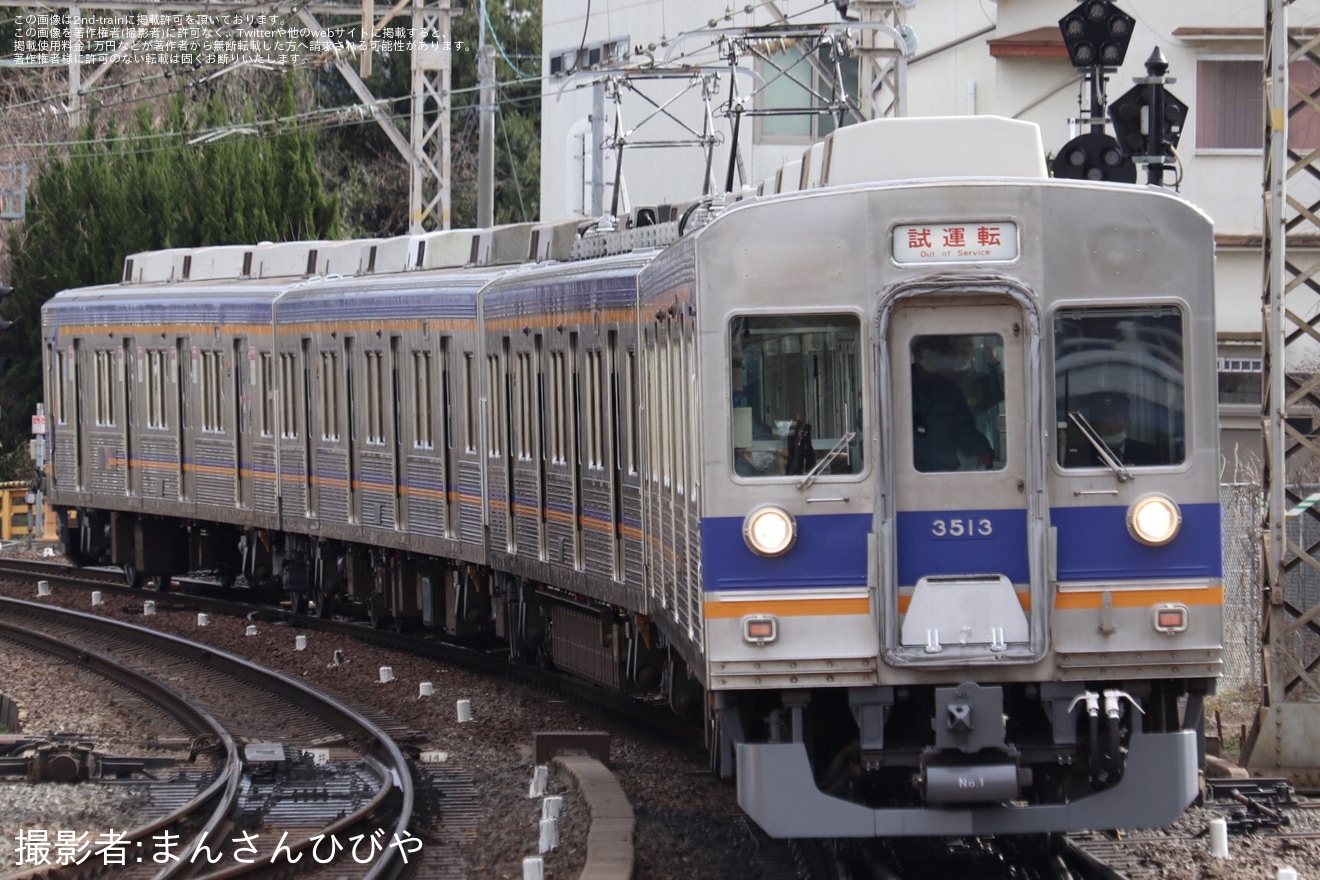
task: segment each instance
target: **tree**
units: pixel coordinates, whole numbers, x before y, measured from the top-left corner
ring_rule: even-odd
[[[339,230],[339,201],[326,187],[315,162],[314,136],[281,121],[270,138],[230,136],[205,146],[187,146],[196,129],[211,130],[237,122],[253,122],[253,110],[242,107],[243,120],[230,117],[231,97],[218,94],[196,98],[177,94],[158,124],[153,105],[138,105],[131,142],[112,124],[101,128],[95,116],[66,156],[50,155],[31,183],[25,223],[10,232],[12,304],[5,314],[15,322],[2,338],[9,365],[0,384],[0,454],[27,442],[28,420],[42,394],[41,369],[40,306],[51,296],[64,289],[119,281],[124,256],[145,250],[279,240],[335,238]],[[275,104],[282,121],[294,117],[294,80],[290,74],[276,82],[273,96],[254,95],[254,107]]]
[[[494,32],[487,30],[487,41],[503,49],[503,56],[497,54],[498,112],[495,124],[495,222],[502,223],[535,219],[539,216],[540,106],[541,6],[539,0],[487,0],[488,14]],[[410,222],[407,215],[408,169],[395,148],[369,117],[364,123],[336,128],[320,141],[321,161],[340,185],[351,235],[382,236],[406,234]],[[477,55],[479,3],[473,2],[452,19],[450,41],[457,46],[452,54],[451,147],[451,226],[475,226],[478,129]],[[375,97],[392,110],[396,125],[406,132],[409,119],[410,55],[407,50],[376,54],[367,84]],[[314,89],[325,106],[356,106],[360,101],[334,68],[317,72]],[[345,40],[357,41],[359,31],[352,25],[345,27]]]

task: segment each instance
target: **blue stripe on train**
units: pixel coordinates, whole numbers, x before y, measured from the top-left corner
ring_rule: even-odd
[[[1021,509],[994,510],[904,511],[897,514],[896,533],[898,547],[897,572],[899,586],[912,586],[923,576],[1003,574],[1014,583],[1026,583],[1029,578],[1026,532],[1026,512]]]
[[[1182,506],[1183,522],[1178,538],[1164,547],[1146,547],[1131,537],[1126,528],[1126,506],[1051,509],[1051,520],[1058,532],[1058,580],[1133,581],[1170,578],[1222,578],[1220,507],[1216,503]],[[848,587],[866,584],[866,539],[871,527],[870,515],[800,516],[798,541],[786,556],[769,560],[751,553],[742,538],[742,518],[711,518],[702,521],[703,587],[706,591],[749,589],[794,589]],[[913,586],[920,576],[1001,573],[1016,583],[1028,582],[1026,515],[1023,510],[900,511],[897,521],[899,586]],[[961,535],[952,535],[954,520],[962,520]],[[990,535],[982,535],[981,519],[990,521]],[[972,520],[973,536],[965,535],[967,520]]]
[[[784,556],[770,559],[756,555],[749,550],[742,536],[742,517],[704,519],[701,524],[703,553],[703,590],[722,591],[745,589],[788,589],[857,587],[866,585],[867,537],[871,530],[872,517],[868,514],[855,515],[815,515],[797,518],[799,533],[794,547]]]
[[[1221,509],[1217,503],[1182,505],[1183,522],[1178,536],[1165,547],[1150,547],[1140,544],[1129,534],[1126,524],[1126,507],[1117,506],[1051,509],[1051,519],[1058,532],[1058,577],[1060,581],[1083,580],[1135,580],[1155,578],[1221,578],[1223,573],[1222,554]]]

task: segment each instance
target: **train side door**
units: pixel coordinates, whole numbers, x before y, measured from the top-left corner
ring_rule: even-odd
[[[175,369],[177,397],[179,466],[179,501],[189,501],[194,498],[195,460],[195,441],[193,419],[190,404],[193,386],[199,381],[196,361],[197,349],[189,346],[186,337],[178,337],[172,356]]]
[[[247,511],[253,509],[253,472],[252,468],[254,427],[252,417],[252,403],[257,391],[257,349],[248,338],[237,338],[233,344],[233,409],[232,422],[235,427],[235,478],[236,506]]]
[[[75,420],[72,429],[76,445],[74,484],[78,492],[86,491],[87,475],[86,465],[89,455],[89,424],[87,420],[87,395],[85,350],[81,339],[75,339],[72,346],[73,358],[73,408]]]
[[[124,337],[121,342],[122,347],[119,353],[123,390],[122,430],[125,494],[131,497],[140,496],[140,469],[137,465],[140,460],[139,452],[135,447],[136,438],[134,428],[139,422],[139,416],[135,411],[137,382],[141,379],[135,366],[138,362],[135,353],[134,341],[132,337]]]
[[[951,665],[990,660],[1032,662],[1042,656],[1047,635],[1042,609],[1044,602],[1044,532],[1033,503],[1044,481],[1039,404],[1028,408],[1027,401],[1039,399],[1038,339],[1019,302],[1007,298],[914,296],[898,301],[888,326],[889,439],[895,510],[885,532],[889,539],[884,642],[889,659],[911,664]]]

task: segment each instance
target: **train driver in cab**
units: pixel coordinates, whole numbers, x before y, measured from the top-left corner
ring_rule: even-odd
[[[961,466],[960,457],[974,459],[977,469],[990,469],[994,464],[994,453],[986,436],[977,428],[974,415],[959,385],[941,373],[952,358],[951,338],[943,336],[917,336],[912,341],[912,395],[914,443],[914,465],[917,471],[926,473],[957,471]]]
[[[1136,439],[1130,435],[1131,423],[1131,407],[1129,395],[1120,391],[1105,391],[1091,394],[1085,402],[1082,409],[1096,433],[1116,460],[1125,465],[1140,466],[1158,465],[1163,463],[1156,445]],[[1104,463],[1098,451],[1089,444],[1081,444],[1081,448],[1074,451],[1073,460],[1067,462],[1069,466],[1084,467],[1088,466],[1103,467]]]

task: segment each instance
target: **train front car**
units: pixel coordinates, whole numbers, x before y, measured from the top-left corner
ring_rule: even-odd
[[[643,273],[643,326],[666,322],[691,299],[706,393],[701,398],[700,595],[717,760],[736,766],[740,804],[770,835],[800,837],[996,834],[1171,824],[1196,795],[1202,704],[1220,669],[1222,612],[1211,224],[1175,194],[1151,188],[1047,180],[1033,126],[984,118],[975,122],[982,176],[958,179],[920,174],[921,157],[947,156],[948,120],[882,122],[831,145],[832,184],[847,174],[859,140],[869,156],[896,156],[904,179],[821,188],[733,207]],[[994,178],[988,157],[1003,159],[1006,176]]]

